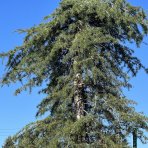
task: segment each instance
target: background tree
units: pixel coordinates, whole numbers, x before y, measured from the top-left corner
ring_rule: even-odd
[[[19,81],[23,84],[22,87],[16,90],[16,95],[27,89],[31,90],[35,86],[46,86],[38,93],[44,93],[48,96],[38,105],[37,117],[41,116],[48,112],[48,116],[43,120],[32,123],[28,125],[13,137],[16,146],[21,147],[57,147],[94,147],[129,148],[128,137],[136,128],[137,136],[144,144],[147,140],[144,132],[148,130],[148,118],[142,114],[136,112],[133,106],[135,102],[126,98],[122,92],[122,88],[130,88],[131,86],[128,82],[130,76],[135,76],[141,68],[147,71],[138,58],[134,56],[134,50],[129,48],[126,43],[136,43],[139,48],[143,38],[148,32],[148,21],[145,13],[143,9],[139,7],[134,7],[124,0],[112,0],[108,1],[98,0],[62,0],[59,7],[52,15],[45,17],[46,21],[39,25],[26,30],[19,30],[20,33],[27,33],[23,45],[12,50],[7,53],[2,53],[0,57],[8,57],[7,70],[2,82],[3,85],[13,83]]]
[[[6,141],[5,142],[4,146],[1,148],[15,148],[14,142],[13,141],[11,137],[8,137]]]

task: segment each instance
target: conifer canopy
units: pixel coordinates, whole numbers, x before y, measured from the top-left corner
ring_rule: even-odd
[[[1,58],[7,57],[7,69],[3,78],[2,83],[4,85],[18,82],[22,82],[22,87],[16,90],[16,95],[27,89],[31,89],[37,86],[43,86],[39,93],[43,93],[47,95],[38,106],[37,117],[41,116],[48,112],[48,116],[45,119],[37,121],[28,125],[12,137],[15,147],[24,148],[102,148],[129,148],[128,138],[136,128],[138,138],[144,143],[148,140],[145,133],[148,129],[148,119],[145,115],[136,112],[134,106],[135,102],[126,98],[122,90],[124,88],[130,88],[129,77],[136,76],[139,70],[144,69],[147,73],[147,69],[143,65],[138,58],[134,56],[134,50],[127,46],[128,43],[135,43],[139,48],[143,40],[144,36],[148,34],[148,22],[146,14],[142,8],[133,6],[125,0],[62,0],[58,8],[49,16],[45,17],[45,21],[34,27],[24,30],[18,32],[26,34],[23,44],[7,53],[0,53]]]

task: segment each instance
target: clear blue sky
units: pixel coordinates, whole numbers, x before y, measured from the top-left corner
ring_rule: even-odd
[[[22,43],[23,36],[16,33],[14,31],[21,28],[28,28],[32,26],[41,22],[43,17],[49,14],[57,7],[60,0],[42,0],[44,1],[38,0],[6,0],[4,1],[0,0],[0,19],[1,17],[0,26],[0,51],[7,51]],[[18,88],[20,84],[14,84],[8,87],[6,86],[0,89],[0,115],[1,119],[0,124],[0,147],[1,147],[6,137],[15,133],[24,126],[29,123],[35,120],[35,114],[37,110],[36,107],[37,105],[43,97],[43,96],[37,94],[37,88],[30,95],[27,91],[18,96],[17,97],[13,95],[16,88]],[[128,97],[138,102],[138,106],[136,107],[138,111],[143,111],[148,117],[148,76],[142,70],[136,78],[131,79],[131,83],[133,84],[133,88],[129,91],[125,91]],[[142,44],[141,49],[136,49],[135,45],[130,45],[135,48],[137,56],[141,59],[144,64],[148,67],[148,49],[147,51],[148,46]],[[148,11],[148,1],[144,0],[128,0],[135,5],[138,5],[144,7],[144,9]],[[4,68],[0,62],[0,77],[2,76]],[[139,144],[139,148],[147,148],[148,145],[143,145]],[[148,38],[145,38],[145,42],[148,42]]]

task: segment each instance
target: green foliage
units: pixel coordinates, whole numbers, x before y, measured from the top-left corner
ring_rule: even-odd
[[[134,56],[134,50],[126,46],[126,42],[135,43],[139,47],[143,40],[144,36],[148,34],[148,21],[145,13],[143,9],[139,7],[135,7],[131,5],[124,0],[111,0],[107,2],[102,0],[62,0],[59,7],[51,16],[45,18],[46,22],[26,30],[19,30],[20,33],[27,33],[23,45],[12,50],[7,53],[2,53],[0,57],[8,57],[7,70],[2,82],[3,85],[13,83],[19,81],[23,83],[22,87],[16,90],[16,95],[22,91],[46,84],[40,93],[44,93],[48,96],[38,105],[37,117],[49,112],[49,116],[45,119],[28,125],[13,137],[16,147],[23,148],[23,147],[34,148],[50,147],[55,148],[59,147],[80,148],[94,148],[98,147],[105,148],[109,147],[114,148],[128,148],[128,136],[132,134],[136,127],[137,130],[137,137],[144,143],[148,140],[144,133],[148,130],[148,118],[142,114],[136,112],[133,106],[136,102],[128,100],[123,94],[122,87],[128,88],[132,87],[128,82],[130,75],[135,76],[141,68],[147,71],[138,58]],[[85,115],[79,120],[76,119],[74,101],[74,84],[76,73],[81,73],[84,85],[83,99],[85,100]]]
[[[15,148],[14,142],[12,138],[10,137],[9,136],[5,142],[4,146],[1,148]]]

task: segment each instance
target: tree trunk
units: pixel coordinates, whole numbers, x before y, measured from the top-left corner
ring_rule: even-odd
[[[137,148],[137,130],[136,128],[133,132],[133,148]]]
[[[84,115],[85,117],[85,110],[84,112],[85,108],[84,96],[83,91],[84,93],[84,85],[82,79],[82,77],[80,73],[77,73],[75,79],[74,84],[75,88],[74,97],[75,111],[76,117],[75,115],[76,119],[76,120],[80,120]],[[82,141],[86,141],[86,135],[83,135],[81,134],[77,136],[77,140],[79,140],[76,142],[80,143],[78,142],[82,143]]]
[[[74,83],[75,87],[74,100],[75,105],[76,119],[78,120],[82,117],[84,116],[84,111],[85,107],[83,95],[83,88],[84,90],[83,86],[84,86],[81,75],[79,73],[75,75],[77,76],[76,77]]]

